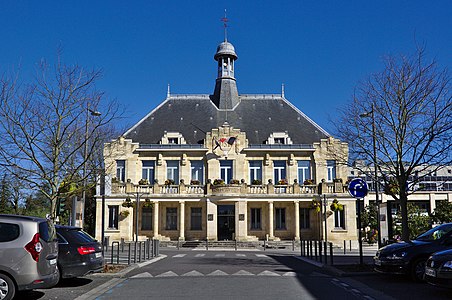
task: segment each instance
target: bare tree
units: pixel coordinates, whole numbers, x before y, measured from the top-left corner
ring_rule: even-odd
[[[452,134],[452,105],[450,87],[450,79],[447,69],[441,69],[435,60],[430,61],[426,58],[424,48],[419,48],[412,56],[388,57],[384,59],[385,69],[357,85],[353,101],[340,111],[339,120],[336,124],[337,135],[350,145],[350,161],[359,160],[366,162],[367,168],[375,163],[379,182],[383,182],[386,193],[392,196],[396,202],[400,204],[402,220],[402,240],[409,240],[407,204],[408,195],[416,190],[412,189],[428,173],[437,171],[451,164]]]
[[[53,67],[43,61],[38,65],[36,75],[30,83],[19,84],[16,77],[3,76],[0,80],[0,131],[3,140],[0,144],[0,164],[11,174],[27,184],[29,189],[39,191],[49,199],[51,204],[51,215],[55,216],[55,210],[60,187],[65,182],[73,182],[80,183],[91,176],[91,172],[98,168],[91,165],[102,152],[103,144],[110,137],[106,128],[110,128],[114,120],[121,116],[118,105],[113,101],[106,99],[105,94],[97,90],[95,85],[101,76],[101,70],[88,70],[76,65],[66,65],[61,62],[59,55],[57,62]]]

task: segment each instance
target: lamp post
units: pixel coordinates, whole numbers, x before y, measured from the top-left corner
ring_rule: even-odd
[[[374,103],[372,103],[370,112],[363,114],[360,115],[360,117],[368,117],[370,114],[372,121],[372,131],[373,153],[374,174],[375,192],[375,196],[377,212],[377,239],[379,249],[381,247],[381,243],[380,212],[379,189],[379,185],[377,165],[377,161],[376,140],[376,135],[375,112],[375,108]]]
[[[142,196],[146,196],[150,193],[144,192],[139,192],[137,188],[135,186],[135,189],[133,188],[134,186],[131,182],[127,182],[126,185],[126,192],[128,195],[132,195],[135,196],[136,200],[135,211],[135,242],[138,242],[138,217],[140,198]]]
[[[89,104],[88,102],[86,109],[85,133],[84,140],[83,172],[82,174],[83,182],[82,199],[79,208],[80,214],[78,219],[76,215],[75,225],[83,228],[84,222],[84,214],[86,198],[87,178],[87,169],[88,151],[89,129],[89,115],[97,117],[101,116],[101,113],[98,111],[94,111],[89,108]]]

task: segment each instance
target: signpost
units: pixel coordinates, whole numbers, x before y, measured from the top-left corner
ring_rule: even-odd
[[[357,214],[358,218],[357,223],[358,221],[358,235],[360,263],[361,266],[363,263],[363,251],[362,246],[361,223],[361,200],[366,196],[368,192],[368,188],[367,184],[363,179],[359,178],[354,178],[349,184],[348,189],[351,196],[357,199],[358,203],[357,208],[358,212]]]

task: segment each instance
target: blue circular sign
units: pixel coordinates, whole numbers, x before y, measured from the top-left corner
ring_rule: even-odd
[[[355,198],[364,198],[368,193],[368,186],[366,182],[363,179],[359,178],[354,178],[349,184],[348,189],[351,196]]]

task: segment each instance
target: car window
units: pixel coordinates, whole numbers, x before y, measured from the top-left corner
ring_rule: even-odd
[[[15,240],[20,234],[20,230],[19,225],[15,224],[7,223],[0,222],[0,242],[7,242]]]
[[[69,243],[67,241],[61,234],[57,233],[57,237],[59,245],[60,244],[65,244]]]
[[[427,241],[431,241],[438,240],[442,238],[452,231],[452,224],[444,224],[446,225],[441,225],[433,228],[422,234],[417,237],[416,240]]]
[[[73,239],[74,239],[79,242],[89,242],[87,243],[95,242],[95,239],[85,232],[81,230],[70,230],[69,232]]]
[[[47,242],[55,241],[57,239],[56,235],[56,231],[54,225],[51,220],[47,220],[39,223],[39,231],[41,239],[42,239]]]

